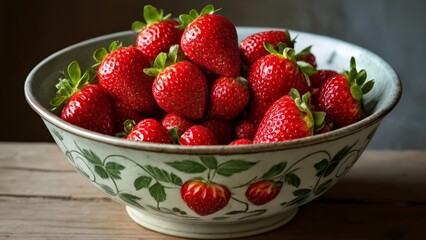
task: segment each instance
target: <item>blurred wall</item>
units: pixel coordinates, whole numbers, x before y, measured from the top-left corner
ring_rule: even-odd
[[[30,108],[24,99],[23,86],[26,76],[35,65],[49,55],[67,46],[96,36],[130,29],[131,23],[135,20],[141,20],[143,6],[149,3],[175,15],[186,13],[192,8],[200,9],[210,3],[222,9],[219,13],[227,17],[237,25],[254,26],[278,27],[327,35],[351,42],[377,53],[394,67],[402,80],[404,88],[403,98],[398,106],[382,124],[372,142],[369,148],[392,149],[426,149],[426,128],[422,126],[426,121],[425,101],[423,95],[426,89],[426,79],[421,71],[426,64],[426,17],[424,13],[426,6],[426,1],[418,0],[400,1],[396,0],[356,1],[345,0],[309,1],[272,0],[208,1],[200,0],[168,1],[164,0],[152,1],[131,0],[114,1],[108,0],[101,1],[77,0],[71,1],[19,0],[4,2],[0,10],[0,25],[3,32],[0,38],[2,50],[0,97],[0,122],[1,130],[0,141],[48,141],[52,140],[40,119]]]

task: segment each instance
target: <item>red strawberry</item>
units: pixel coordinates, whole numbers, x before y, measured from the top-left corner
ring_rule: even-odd
[[[109,48],[110,54],[106,49],[102,48],[97,50],[94,55],[95,60],[99,63],[98,74],[99,84],[115,99],[121,102],[134,110],[145,112],[151,112],[159,108],[156,103],[151,91],[151,87],[154,79],[150,77],[143,72],[144,68],[149,67],[149,63],[141,51],[135,47],[121,47],[121,42],[113,42]]]
[[[204,120],[202,124],[213,132],[219,144],[225,144],[225,145],[231,142],[234,138],[234,126],[232,122],[231,121],[218,118],[208,118]]]
[[[314,106],[317,106],[317,98],[319,89],[324,82],[330,78],[338,74],[336,71],[332,70],[331,70],[319,69],[321,70],[317,70],[314,74],[309,77],[310,81],[310,91],[312,95],[311,101]]]
[[[310,79],[311,87],[314,88],[319,88],[325,81],[334,76],[338,74],[336,71],[327,69],[319,69],[312,75],[311,75],[309,79]]]
[[[160,122],[156,120],[151,118],[148,118],[143,120],[136,124],[131,132],[127,135],[127,139],[130,140],[147,142],[162,143],[171,143],[171,137],[169,132]]]
[[[350,61],[350,70],[342,74],[339,74],[329,79],[323,83],[318,92],[318,108],[326,113],[328,117],[333,123],[335,127],[339,128],[359,121],[362,115],[363,107],[363,95],[369,92],[372,88],[374,84],[374,80],[370,80],[366,82],[367,74],[364,69],[357,71],[356,66],[355,59],[352,57]]]
[[[211,130],[206,127],[199,125],[194,125],[189,128],[180,136],[179,141],[180,144],[183,145],[195,146],[200,145],[217,145],[218,143],[214,134]]]
[[[240,138],[254,139],[257,129],[257,126],[253,123],[251,121],[245,120],[241,120],[235,127],[235,138],[239,139]]]
[[[179,25],[179,22],[175,20],[171,20],[171,14],[164,16],[163,10],[158,10],[154,7],[150,5],[146,5],[144,8],[144,17],[145,23],[137,21],[132,24],[132,29],[135,30],[140,31],[137,36],[136,41],[136,47],[139,48],[149,61],[153,61],[159,53],[163,52],[167,52],[171,46],[175,44],[179,44],[183,32],[184,31],[176,27]]]
[[[288,95],[285,95],[272,104],[265,114],[265,115],[260,124],[254,139],[252,143],[278,142],[290,140],[310,136],[314,134],[314,126],[323,126],[324,115],[320,113],[316,123],[313,114],[310,109],[310,92],[306,93],[302,98],[295,89],[292,89]]]
[[[253,63],[249,69],[247,78],[252,92],[250,112],[250,118],[255,124],[259,124],[264,114],[271,104],[284,95],[288,94],[291,88],[296,88],[299,92],[304,93],[308,90],[308,84],[309,80],[308,75],[312,75],[315,71],[310,65],[303,62],[296,62],[294,49],[290,48],[280,49],[278,53],[271,44],[266,43],[265,48],[272,53],[263,57],[262,57]]]
[[[242,61],[246,64],[250,65],[256,60],[263,56],[270,54],[264,47],[265,42],[269,43],[275,46],[279,43],[284,43],[287,47],[294,48],[295,40],[292,40],[288,31],[272,30],[270,31],[259,32],[246,37],[240,44],[240,53]]]
[[[209,112],[210,116],[229,120],[233,119],[239,115],[241,111],[245,108],[249,101],[249,92],[247,80],[241,77],[234,78],[226,77],[221,77],[216,80],[212,84],[210,92],[209,107]]]
[[[112,99],[100,86],[92,84],[93,77],[88,70],[82,76],[79,64],[75,61],[68,65],[67,73],[63,73],[58,84],[56,86],[58,90],[54,99],[50,102],[52,106],[52,110],[56,110],[65,104],[61,112],[61,118],[66,121],[77,126],[93,131],[104,134],[111,135],[114,133],[114,120]]]
[[[124,122],[127,120],[132,120],[136,122],[140,121],[144,118],[144,114],[138,111],[132,109],[126,105],[118,101],[114,101],[113,104],[115,124],[115,132],[119,132],[123,130],[124,126]]]
[[[152,92],[156,101],[161,108],[167,112],[171,112],[191,119],[199,119],[203,117],[206,106],[208,94],[208,83],[202,71],[194,64],[185,60],[178,62],[177,63],[178,45],[173,45],[170,49],[169,56],[165,53],[160,53],[153,63],[153,67],[145,69],[146,73],[151,76],[156,76],[155,80],[152,86]]]
[[[221,76],[234,77],[238,76],[240,72],[240,60],[237,34],[235,26],[226,18],[222,16],[214,14],[215,10],[211,4],[202,9],[201,13],[191,9],[190,15],[184,14],[180,15],[181,25],[185,29],[181,41],[181,47],[185,55],[195,63],[200,66]]]
[[[249,201],[255,205],[263,205],[275,199],[280,192],[283,185],[284,184],[280,181],[276,182],[277,181],[270,180],[264,179],[266,180],[261,180],[251,184],[250,185],[246,191],[245,195]]]
[[[296,60],[299,61],[303,61],[309,64],[315,69],[317,68],[316,58],[314,54],[311,51],[311,47],[313,46],[309,46],[301,51],[296,55]]]
[[[226,186],[209,181],[195,180],[190,180],[185,182],[181,189],[181,196],[184,201],[188,206],[191,209],[199,215],[204,216],[212,214],[224,208],[228,204],[231,194],[229,190]]]
[[[239,138],[241,139],[237,139],[233,141],[230,143],[228,144],[231,145],[240,145],[251,144],[253,143],[252,140],[245,138]]]
[[[172,113],[169,113],[165,115],[161,122],[164,127],[170,131],[171,129],[176,128],[177,132],[177,133],[179,136],[184,133],[187,129],[194,125],[194,123],[190,120],[176,114]]]

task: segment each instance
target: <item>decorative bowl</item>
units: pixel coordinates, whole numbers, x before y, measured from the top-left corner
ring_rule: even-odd
[[[298,35],[297,46],[301,48],[313,45],[312,51],[316,56],[319,68],[339,70],[347,69],[351,56],[356,57],[358,67],[366,70],[370,78],[375,79],[375,87],[366,97],[365,104],[371,108],[371,115],[352,125],[326,133],[286,142],[267,144],[228,146],[211,146],[189,147],[167,144],[142,143],[121,139],[92,132],[67,123],[49,111],[49,102],[55,94],[55,85],[60,71],[65,69],[70,61],[77,60],[83,66],[91,65],[91,55],[97,48],[106,47],[114,40],[121,40],[125,44],[133,44],[136,34],[131,31],[125,31],[95,38],[68,47],[50,56],[36,66],[27,77],[25,84],[25,95],[30,106],[40,115],[56,143],[79,173],[107,196],[125,206],[130,217],[139,224],[147,228],[166,234],[183,237],[212,239],[241,237],[261,233],[279,227],[292,219],[300,206],[311,201],[325,192],[349,171],[366,148],[383,118],[394,108],[400,98],[402,90],[401,83],[393,69],[382,59],[370,51],[346,42],[328,37],[302,32],[290,31],[293,36]],[[195,178],[204,178],[225,186],[231,191],[231,198],[224,208],[210,215],[200,216],[190,209],[181,198],[180,189],[185,182]],[[270,179],[283,182],[279,195],[271,201],[262,205],[254,205],[247,200],[245,193],[249,185],[262,179]],[[255,32],[268,30],[268,28],[237,27],[240,40]]]

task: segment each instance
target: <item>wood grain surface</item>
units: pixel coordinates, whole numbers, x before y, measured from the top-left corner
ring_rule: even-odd
[[[51,143],[10,143],[2,142],[0,146],[0,239],[175,239],[182,239],[157,233],[139,226],[129,218],[123,206],[111,200],[95,188],[75,171],[57,147]],[[288,224],[270,232],[243,239],[426,239],[426,151],[366,151],[347,175],[331,189],[319,198],[301,207],[297,216]]]

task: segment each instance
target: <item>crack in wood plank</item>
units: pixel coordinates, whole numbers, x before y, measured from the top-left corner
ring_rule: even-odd
[[[0,194],[0,201],[4,200],[1,198],[17,198],[36,199],[47,199],[54,200],[73,201],[103,201],[112,202],[112,199],[111,199],[107,197],[81,197],[67,196],[47,195],[35,195],[15,194]]]
[[[4,167],[0,167],[0,170],[4,169],[5,170],[10,170],[27,171],[45,172],[49,172],[66,173],[72,173],[77,172],[73,169],[66,170],[52,169],[44,169],[36,168],[20,167],[6,166],[2,166]]]

